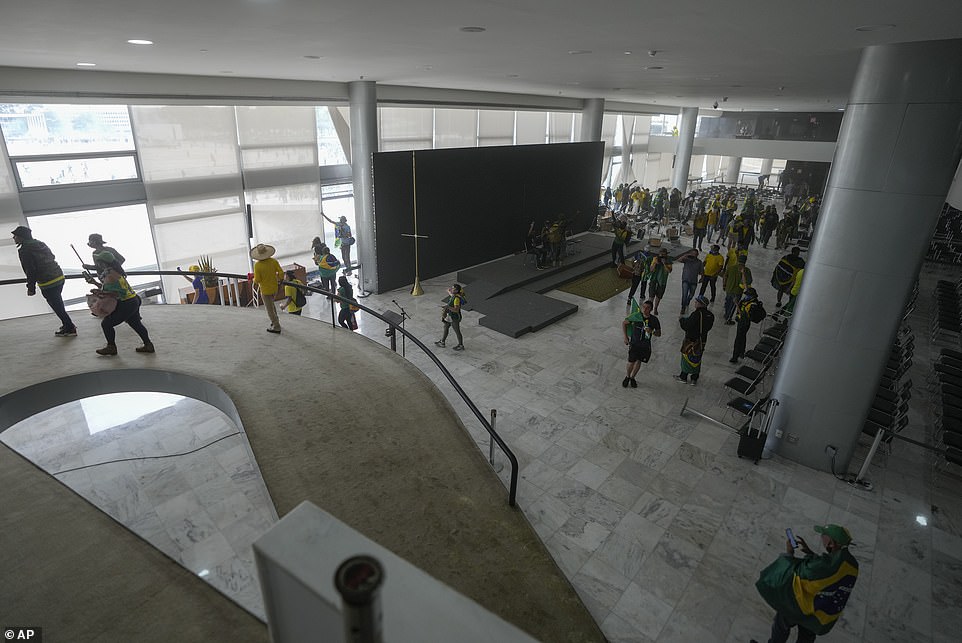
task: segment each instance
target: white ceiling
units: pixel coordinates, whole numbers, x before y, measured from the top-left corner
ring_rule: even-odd
[[[0,66],[76,69],[76,62],[94,62],[98,70],[344,82],[363,78],[385,84],[434,87],[707,107],[717,100],[723,109],[829,110],[844,106],[861,48],[874,44],[962,37],[962,3],[958,0],[804,0],[800,1],[638,0],[433,0],[24,0],[3,3],[0,25]],[[859,32],[856,26],[894,24],[890,30]],[[152,47],[126,44],[129,38],[153,39]],[[484,26],[484,33],[461,33],[461,26]]]

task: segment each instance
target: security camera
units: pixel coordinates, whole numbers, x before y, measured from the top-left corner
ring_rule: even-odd
[[[650,57],[655,57],[657,53],[657,50],[648,50],[648,52],[647,52]]]
[[[719,104],[718,103],[716,100],[713,104],[713,108],[716,109],[717,109]]]

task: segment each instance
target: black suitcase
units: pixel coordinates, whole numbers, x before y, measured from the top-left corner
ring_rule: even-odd
[[[752,460],[756,465],[761,458],[764,447],[768,436],[758,428],[752,428],[746,423],[741,432],[737,449],[737,454],[739,458],[747,458]]]
[[[741,429],[737,449],[737,457],[742,458],[748,458],[756,464],[762,457],[763,450],[768,437],[768,432],[778,401],[770,398],[765,404],[755,409],[749,417]]]

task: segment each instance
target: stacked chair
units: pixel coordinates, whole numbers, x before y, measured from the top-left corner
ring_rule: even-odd
[[[934,302],[934,308],[930,330],[933,343],[949,341],[954,345],[958,345],[962,328],[962,296],[959,291],[962,287],[962,283],[943,280],[939,280],[935,289]]]
[[[767,377],[774,372],[774,367],[788,331],[788,320],[782,317],[782,320],[764,329],[759,341],[755,347],[745,353],[745,357],[754,364],[743,364],[736,371],[734,376],[725,382],[724,390],[734,396],[729,398],[726,404],[726,412],[732,411],[743,416],[749,416],[760,408],[767,401],[767,397],[760,394]]]
[[[933,372],[930,378],[933,386],[935,397],[934,411],[936,418],[935,424],[937,445],[944,450],[944,463],[962,466],[962,352],[952,349],[942,349],[933,367]]]

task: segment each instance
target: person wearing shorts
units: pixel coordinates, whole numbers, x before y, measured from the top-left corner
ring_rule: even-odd
[[[622,383],[623,387],[637,388],[636,376],[642,363],[647,363],[650,358],[652,337],[656,337],[661,335],[660,323],[657,317],[652,314],[653,302],[647,299],[642,305],[640,320],[630,322],[627,318],[623,323],[623,334],[625,344],[629,347],[625,378]]]

